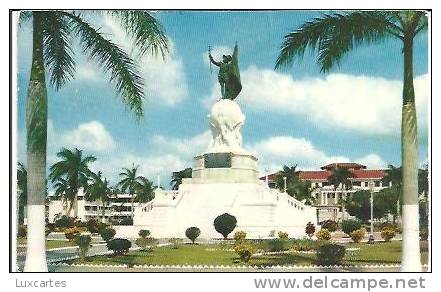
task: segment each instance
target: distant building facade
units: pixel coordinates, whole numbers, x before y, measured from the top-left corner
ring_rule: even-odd
[[[126,219],[131,217],[131,196],[128,194],[117,194],[110,197],[110,200],[104,206],[105,210],[104,217],[105,222],[116,221]],[[78,194],[78,219],[82,221],[86,221],[93,218],[102,221],[102,216],[103,204],[99,201],[85,201],[83,189],[79,189]],[[70,201],[64,201],[61,199],[56,197],[52,194],[49,194],[48,212],[48,219],[51,224],[58,218],[63,215],[68,215],[68,211],[70,207]],[[73,217],[74,211],[73,208],[70,215]]]
[[[333,163],[320,167],[321,170],[314,171],[299,171],[298,175],[301,180],[306,180],[311,182],[311,187],[314,189],[313,196],[315,200],[314,205],[317,209],[318,222],[329,219],[337,221],[350,217],[346,212],[342,213],[342,209],[339,200],[346,197],[350,196],[357,191],[364,190],[370,190],[372,185],[373,192],[377,192],[392,185],[383,185],[383,179],[386,174],[385,169],[369,169],[364,165],[356,163]],[[332,172],[336,167],[347,169],[352,173],[351,180],[352,188],[344,190],[341,186],[334,187],[334,185],[329,184],[328,179]],[[275,181],[278,173],[274,173],[263,177],[259,179],[268,181],[268,185],[272,188],[279,188],[284,186],[277,186]]]

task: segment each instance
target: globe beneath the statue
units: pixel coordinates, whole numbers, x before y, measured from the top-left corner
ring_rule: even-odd
[[[214,152],[245,152],[242,148],[242,143],[241,128],[245,121],[245,117],[239,106],[235,101],[227,99],[221,99],[213,105],[209,117],[209,121],[212,134],[212,139],[209,147],[209,151]]]

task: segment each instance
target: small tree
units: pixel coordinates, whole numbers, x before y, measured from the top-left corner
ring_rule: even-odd
[[[98,221],[92,218],[93,219],[88,220],[86,224],[87,230],[91,233],[98,233],[99,231],[99,225]]]
[[[395,238],[396,232],[394,228],[387,227],[383,229],[382,229],[381,233],[381,237],[386,241],[384,242],[389,242],[394,236]]]
[[[148,237],[151,233],[149,230],[143,230],[145,229],[141,230],[138,232],[138,234],[141,238],[145,238],[144,239]]]
[[[316,230],[315,225],[313,223],[309,222],[308,222],[305,229],[305,233],[311,238],[314,234]]]
[[[233,216],[227,213],[225,213],[215,218],[214,223],[215,230],[219,233],[223,235],[224,239],[227,239],[228,235],[229,234],[233,231],[237,224],[237,222],[236,217]]]
[[[250,242],[241,241],[240,243],[236,244],[234,248],[235,251],[239,256],[242,262],[248,262],[252,256],[253,253],[255,253],[256,249],[255,245]]]
[[[76,238],[76,243],[77,243],[79,247],[79,251],[80,259],[83,260],[84,260],[89,249],[91,245],[91,240],[92,240],[90,235],[81,235]]]
[[[187,229],[185,233],[186,237],[190,239],[191,240],[194,245],[195,243],[196,238],[200,235],[201,232],[199,228],[195,227],[191,227]]]
[[[100,232],[100,234],[102,238],[105,242],[109,242],[115,235],[116,233],[115,229],[109,227],[109,228],[102,229]]]

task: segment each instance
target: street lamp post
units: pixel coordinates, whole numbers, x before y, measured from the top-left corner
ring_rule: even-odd
[[[374,242],[373,225],[373,195],[374,183],[373,181],[369,181],[370,199],[370,233],[368,243],[373,244]]]
[[[284,191],[286,194],[287,188],[287,177],[285,177],[287,176],[283,177],[284,181]]]
[[[269,187],[268,176],[268,174],[269,170],[267,169],[265,169],[265,175],[266,173],[265,178],[265,182],[267,187]]]

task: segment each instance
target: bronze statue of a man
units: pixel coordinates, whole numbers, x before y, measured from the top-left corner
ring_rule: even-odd
[[[242,88],[238,63],[238,48],[237,43],[234,48],[233,55],[223,55],[223,60],[218,62],[214,60],[209,50],[209,56],[210,62],[219,67],[218,80],[220,84],[221,88],[222,99],[228,99],[233,100],[237,97],[240,92]]]

